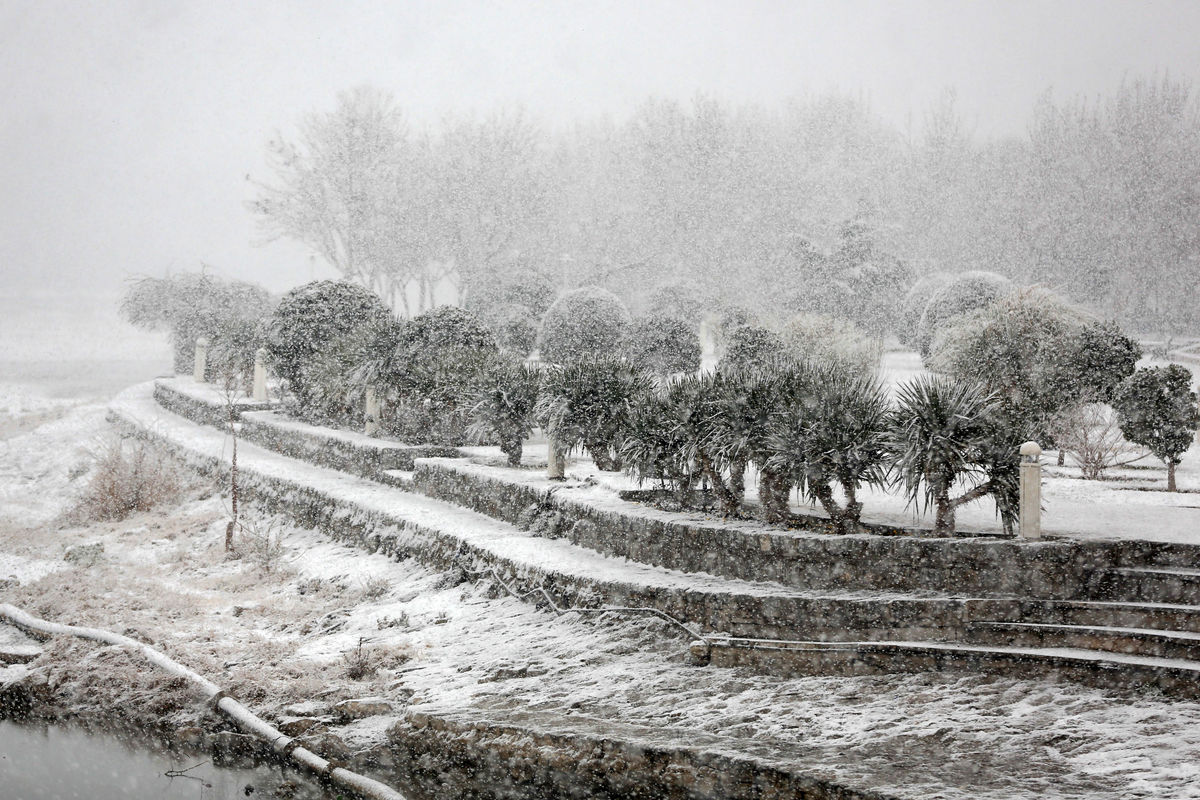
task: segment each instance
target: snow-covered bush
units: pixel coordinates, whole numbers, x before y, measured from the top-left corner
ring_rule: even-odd
[[[1007,278],[991,272],[975,271],[961,274],[933,291],[924,307],[917,327],[916,346],[923,357],[928,357],[937,346],[938,338],[946,327],[962,315],[987,307],[1010,293],[1013,287]]]
[[[822,314],[801,314],[794,317],[785,324],[780,335],[786,354],[795,359],[820,364],[839,365],[849,370],[865,374],[873,372],[878,363],[880,354],[877,342],[868,338],[854,323]]]
[[[393,372],[386,377],[387,386],[386,399],[391,401],[392,414],[385,415],[383,422],[407,440],[459,446],[466,441],[467,411],[473,402],[472,387],[485,367],[498,351],[494,336],[472,312],[453,306],[441,306],[417,316],[404,325],[392,364]]]
[[[702,471],[695,462],[695,424],[701,419],[695,412],[700,380],[691,375],[675,381],[659,393],[653,394],[631,408],[621,443],[620,458],[626,471],[640,483],[657,480],[661,489],[671,489],[680,508],[690,508],[693,502],[692,490]]]
[[[936,272],[922,277],[911,286],[905,295],[896,314],[895,332],[901,344],[910,348],[916,348],[919,325],[925,310],[932,296],[940,289],[953,281],[955,276],[949,273]]]
[[[1139,369],[1123,381],[1116,390],[1113,405],[1117,412],[1122,433],[1129,441],[1145,446],[1168,466],[1168,491],[1176,491],[1175,468],[1194,440],[1195,433],[1200,424],[1200,411],[1197,407],[1197,394],[1191,390],[1192,372],[1176,363],[1163,367],[1151,367]]]
[[[724,352],[718,364],[720,370],[742,370],[775,366],[786,351],[784,343],[779,335],[768,329],[749,325],[744,325],[734,329],[728,336]]]
[[[812,500],[822,505],[839,533],[857,533],[860,524],[862,504],[857,498],[857,491],[863,485],[882,487],[888,484],[891,417],[886,393],[874,378],[840,364],[832,363],[808,369],[802,380],[782,381],[779,413],[771,418],[766,448],[769,456],[765,463],[773,473],[786,477],[786,486],[796,485]],[[834,483],[841,487],[845,502],[839,506],[834,494]]]
[[[210,370],[214,372],[222,365],[231,372],[245,372],[247,364],[252,366],[255,351],[261,346],[265,335],[265,325],[274,305],[267,290],[257,285],[238,281],[223,281],[212,274],[203,273],[182,273],[161,278],[142,277],[131,282],[121,302],[121,313],[132,325],[149,330],[166,330],[173,350],[175,372],[191,373],[196,339],[202,336],[210,340],[209,360]]]
[[[396,351],[404,332],[404,323],[390,315],[370,317],[364,323],[337,336],[312,358],[305,370],[311,395],[305,413],[322,418],[343,423],[362,424],[365,408],[365,394],[368,386],[374,387],[381,398],[388,381],[383,376],[392,375]]]
[[[794,390],[803,373],[788,360],[775,360],[748,368],[724,367],[705,379],[707,404],[700,412],[704,427],[702,439],[710,465],[709,478],[726,514],[736,513],[744,498],[744,475],[751,462],[759,468],[759,500],[767,519],[781,519],[786,515],[788,489],[786,479],[769,464],[770,452],[767,446],[772,416],[778,412],[784,386]]]
[[[275,371],[287,384],[302,409],[306,409],[313,403],[316,386],[311,371],[317,368],[317,358],[325,353],[340,339],[365,326],[385,326],[393,314],[375,294],[361,287],[344,282],[316,281],[294,289],[285,295],[272,317],[267,340],[267,350]],[[319,371],[327,377],[330,372],[327,366]]]
[[[507,455],[510,466],[520,466],[523,440],[529,436],[536,424],[534,413],[541,382],[541,371],[514,359],[499,357],[487,365],[472,390],[473,403],[468,412],[471,423],[467,435],[477,441],[497,441],[502,451]]]
[[[889,456],[911,504],[922,501],[924,511],[935,508],[934,534],[952,535],[955,528],[955,512],[959,506],[991,494],[1007,530],[1017,518],[1018,438],[1002,423],[999,399],[980,384],[956,381],[938,376],[922,376],[898,387]]]
[[[621,360],[610,357],[585,358],[546,369],[536,412],[539,423],[566,451],[580,446],[589,453],[600,470],[620,470],[622,465],[620,454],[621,441],[633,408],[642,403],[652,394],[653,381],[646,373]]]
[[[1083,402],[1096,402],[1111,403],[1121,382],[1134,373],[1138,360],[1144,355],[1141,346],[1125,334],[1115,321],[1095,321],[1084,325],[1069,350],[1065,367],[1068,383]]]
[[[660,286],[653,290],[646,299],[646,308],[650,313],[680,320],[691,326],[698,326],[705,309],[706,302],[701,293],[690,284],[684,283],[669,283]]]
[[[630,362],[658,375],[668,375],[676,373],[691,373],[699,370],[701,358],[701,346],[698,334],[693,327],[679,319],[665,316],[654,315],[635,321],[626,331],[622,339],[621,351]]]
[[[585,287],[564,294],[555,301],[543,318],[539,338],[539,354],[544,362],[555,364],[568,364],[590,356],[601,356],[615,352],[630,319],[626,306],[612,293],[596,287]]]

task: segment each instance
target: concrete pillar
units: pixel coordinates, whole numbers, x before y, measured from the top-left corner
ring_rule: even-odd
[[[195,351],[195,357],[193,377],[196,383],[203,383],[205,379],[207,356],[207,352],[209,345],[209,340],[204,337],[200,337],[196,340]]]
[[[365,394],[365,407],[364,411],[365,421],[364,433],[369,436],[374,436],[378,434],[380,430],[379,422],[380,410],[380,404],[374,388],[367,386]]]
[[[1019,531],[1021,538],[1035,540],[1041,538],[1041,470],[1040,457],[1042,449],[1036,442],[1030,441],[1020,445],[1020,486]]]
[[[565,454],[561,451],[555,438],[551,435],[547,433],[547,456],[548,460],[547,477],[552,480],[565,480]]]
[[[267,375],[266,358],[267,360],[267,351],[263,348],[259,348],[256,352],[254,365],[253,384],[253,401],[261,403],[267,402],[268,399],[266,381]]]

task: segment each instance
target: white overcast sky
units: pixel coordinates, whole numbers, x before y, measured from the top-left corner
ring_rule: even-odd
[[[921,116],[943,87],[955,87],[964,113],[979,135],[1022,135],[1035,97],[1051,86],[1060,97],[1111,91],[1125,75],[1163,73],[1195,82],[1200,73],[1200,2],[966,2],[746,2],[573,2],[351,2],[260,0],[173,2],[169,0],[0,0],[0,293],[116,291],[126,276],[196,268],[200,263],[280,289],[328,273],[293,245],[252,246],[255,227],[244,202],[253,194],[246,176],[264,177],[264,143],[275,129],[289,130],[305,111],[331,108],[337,91],[368,82],[393,92],[414,122],[432,121],[445,111],[486,110],[500,103],[520,103],[549,125],[606,112],[619,119],[649,94],[688,100],[700,91],[733,102],[768,102],[834,88],[863,94],[876,112],[900,127]]]

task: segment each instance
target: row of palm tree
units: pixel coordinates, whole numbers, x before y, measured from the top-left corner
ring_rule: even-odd
[[[787,360],[660,380],[620,359],[603,357],[539,369],[504,363],[489,371],[476,392],[470,414],[474,436],[499,442],[513,465],[520,463],[520,440],[539,424],[563,451],[582,449],[604,470],[623,470],[641,482],[653,481],[685,507],[695,504],[700,486],[706,486],[725,516],[746,514],[745,476],[752,467],[757,473],[759,511],[768,522],[786,522],[793,488],[825,510],[838,533],[861,530],[862,488],[901,489],[915,506],[934,511],[934,532],[946,536],[954,531],[957,507],[990,495],[1007,531],[1017,519],[1019,433],[1005,427],[998,398],[978,385],[924,375],[898,388],[894,402],[874,378],[835,364],[811,364]]]

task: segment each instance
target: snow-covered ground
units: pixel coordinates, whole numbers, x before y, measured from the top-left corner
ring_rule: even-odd
[[[280,524],[283,552],[268,565],[249,554],[229,561],[221,549],[227,507],[208,487],[195,487],[182,502],[118,522],[68,528],[56,520],[88,478],[82,445],[108,435],[101,404],[81,401],[53,421],[5,439],[0,449],[3,501],[0,505],[0,578],[15,576],[21,585],[0,590],[4,599],[51,618],[134,632],[209,676],[267,715],[295,701],[379,696],[405,707],[467,719],[511,720],[635,740],[673,741],[748,756],[912,798],[1200,797],[1200,705],[1151,696],[1128,698],[1076,685],[981,676],[929,675],[785,680],[731,670],[690,668],[682,660],[687,643],[654,623],[616,619],[593,622],[554,616],[476,583],[456,584],[410,560],[399,563],[331,542],[312,532]],[[352,746],[377,741],[395,717],[384,715],[336,729]],[[83,540],[104,543],[104,559],[89,569],[63,563],[64,549]],[[347,661],[360,646],[376,671],[360,681],[347,677]],[[21,399],[19,409],[46,410],[32,399]],[[95,658],[88,668],[104,672],[110,660]]]

